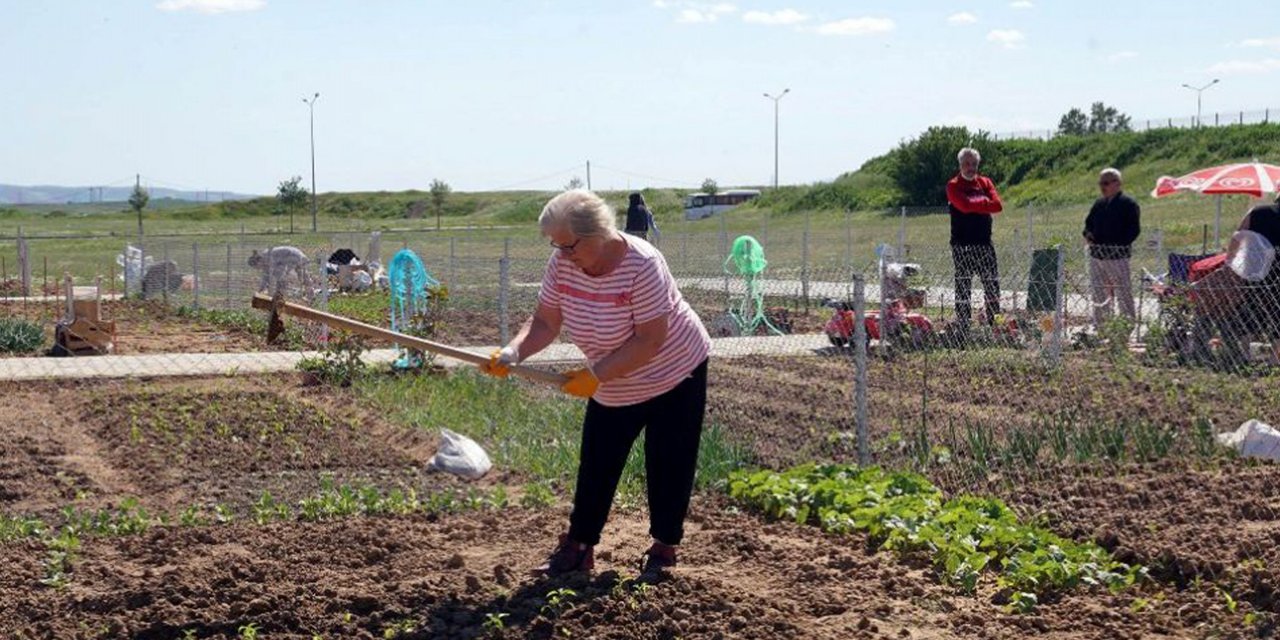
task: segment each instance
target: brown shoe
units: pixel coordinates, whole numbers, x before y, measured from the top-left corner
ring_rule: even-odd
[[[642,557],[640,566],[642,575],[656,575],[665,570],[675,567],[677,563],[676,547],[655,541]]]
[[[553,552],[543,564],[533,570],[534,576],[557,576],[578,571],[589,572],[594,568],[594,556],[593,547],[575,541],[569,538],[567,534],[562,534],[559,539],[559,543]]]

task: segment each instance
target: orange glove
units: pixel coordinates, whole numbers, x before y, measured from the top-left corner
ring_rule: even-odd
[[[510,365],[514,364],[518,361],[518,357],[514,349],[509,346],[492,352],[488,361],[480,364],[478,366],[482,372],[496,377],[503,378],[507,377],[510,373]]]
[[[582,398],[590,399],[598,389],[600,382],[590,368],[570,370],[565,375],[570,379],[561,386],[562,391],[570,395]]]

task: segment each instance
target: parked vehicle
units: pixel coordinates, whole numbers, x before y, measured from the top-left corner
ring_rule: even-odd
[[[714,194],[698,193],[689,194],[684,200],[685,216],[687,220],[697,220],[707,218],[731,209],[741,204],[760,196],[761,192],[757,190],[737,189]]]

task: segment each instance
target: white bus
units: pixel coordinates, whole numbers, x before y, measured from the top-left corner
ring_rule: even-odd
[[[711,195],[704,193],[694,193],[686,196],[684,206],[686,220],[700,220],[724,212],[759,196],[761,192],[757,190],[737,189],[739,190],[729,190]]]

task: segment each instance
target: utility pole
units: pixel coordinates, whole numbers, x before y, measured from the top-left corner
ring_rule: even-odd
[[[311,176],[312,188],[311,192],[312,226],[312,232],[318,231],[317,218],[317,210],[315,168],[314,122],[314,104],[320,95],[317,91],[311,99],[303,98],[303,102],[309,105],[310,121]]]
[[[592,184],[591,175],[590,162],[589,159],[586,163],[586,172],[587,188],[589,191],[592,190]]]
[[[789,87],[776,96],[773,96],[768,93],[764,93],[763,95],[774,102],[775,110],[775,157],[773,177],[773,186],[775,190],[778,188],[779,180],[779,101],[789,93]]]

